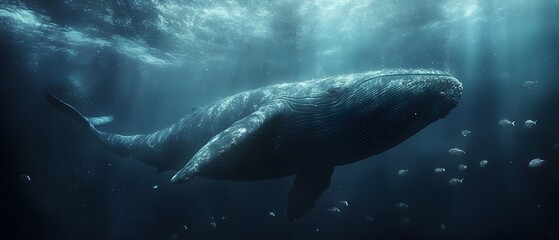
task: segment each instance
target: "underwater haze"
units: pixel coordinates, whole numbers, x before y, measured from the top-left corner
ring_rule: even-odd
[[[80,1],[0,0],[0,72],[2,176],[2,239],[559,239],[559,0],[350,0],[204,1],[154,0]],[[255,181],[215,180],[199,177],[182,184],[172,184],[170,180],[177,171],[161,172],[136,160],[117,156],[104,148],[82,127],[50,106],[45,99],[46,94],[56,95],[89,116],[113,115],[115,120],[101,130],[128,135],[152,132],[169,126],[196,109],[237,93],[270,85],[384,69],[420,69],[443,70],[463,82],[463,93],[459,105],[445,118],[437,121],[394,148],[365,160],[335,168],[331,183],[311,210],[295,223],[286,221],[287,199],[294,177]]]

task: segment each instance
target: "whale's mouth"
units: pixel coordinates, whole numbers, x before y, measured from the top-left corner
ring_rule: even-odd
[[[439,95],[439,101],[448,108],[449,111],[458,105],[462,94],[463,87],[461,82],[454,77],[448,74],[416,74],[412,83],[412,85],[415,81],[420,88],[425,88],[422,90],[429,92]]]
[[[445,102],[448,102],[450,108],[453,108],[457,106],[461,97],[463,89],[462,83],[455,78],[454,77],[446,76],[448,77],[444,77],[444,79],[440,80],[441,89],[442,90],[438,93],[444,98]]]
[[[438,112],[443,117],[447,115],[451,110],[458,106],[462,93],[463,88],[462,83],[455,78],[449,75],[421,75],[413,78],[415,79],[410,82],[410,85],[415,85],[418,91],[423,93],[422,95],[429,98],[432,101],[429,108],[433,111]]]

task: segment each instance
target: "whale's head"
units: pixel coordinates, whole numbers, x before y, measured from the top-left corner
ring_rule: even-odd
[[[376,114],[380,114],[385,118],[394,121],[398,119],[405,119],[414,124],[428,123],[444,117],[453,109],[458,105],[462,92],[462,84],[454,77],[446,73],[437,71],[425,70],[390,70],[379,73],[374,72],[369,75],[365,74],[361,78],[354,80],[348,88],[348,92],[346,98],[346,107],[359,106],[363,110],[365,114],[374,114],[368,117],[374,118]]]
[[[331,82],[331,86],[328,90],[329,94],[333,100],[328,105],[329,110],[319,116],[316,125],[328,130],[317,130],[323,132],[328,131],[332,139],[337,139],[347,145],[347,150],[339,155],[355,154],[354,160],[377,154],[398,144],[410,137],[431,123],[448,115],[450,111],[458,105],[462,92],[462,84],[455,78],[443,72],[426,70],[385,70],[382,71],[351,75],[341,76]]]

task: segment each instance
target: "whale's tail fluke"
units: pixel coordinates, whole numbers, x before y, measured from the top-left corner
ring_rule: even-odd
[[[64,113],[76,121],[81,125],[94,131],[96,130],[96,127],[102,126],[108,124],[113,121],[113,117],[111,116],[94,117],[90,118],[84,116],[76,109],[72,106],[65,102],[50,94],[46,94],[46,99],[52,106]]]
[[[160,131],[150,134],[142,134],[127,136],[111,133],[107,133],[99,130],[96,128],[108,124],[113,121],[113,116],[91,117],[86,117],[71,105],[50,94],[46,94],[46,99],[53,107],[64,113],[84,127],[105,147],[120,156],[134,158],[159,169],[167,169],[166,166],[161,165],[166,163],[157,161],[157,151],[152,151],[155,145],[164,141],[168,135],[162,136],[160,135],[167,133],[164,131]]]

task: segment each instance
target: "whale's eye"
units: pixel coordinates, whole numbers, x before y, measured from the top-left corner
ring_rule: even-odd
[[[327,92],[331,95],[336,95],[340,93],[341,91],[341,87],[332,87],[328,89]]]

